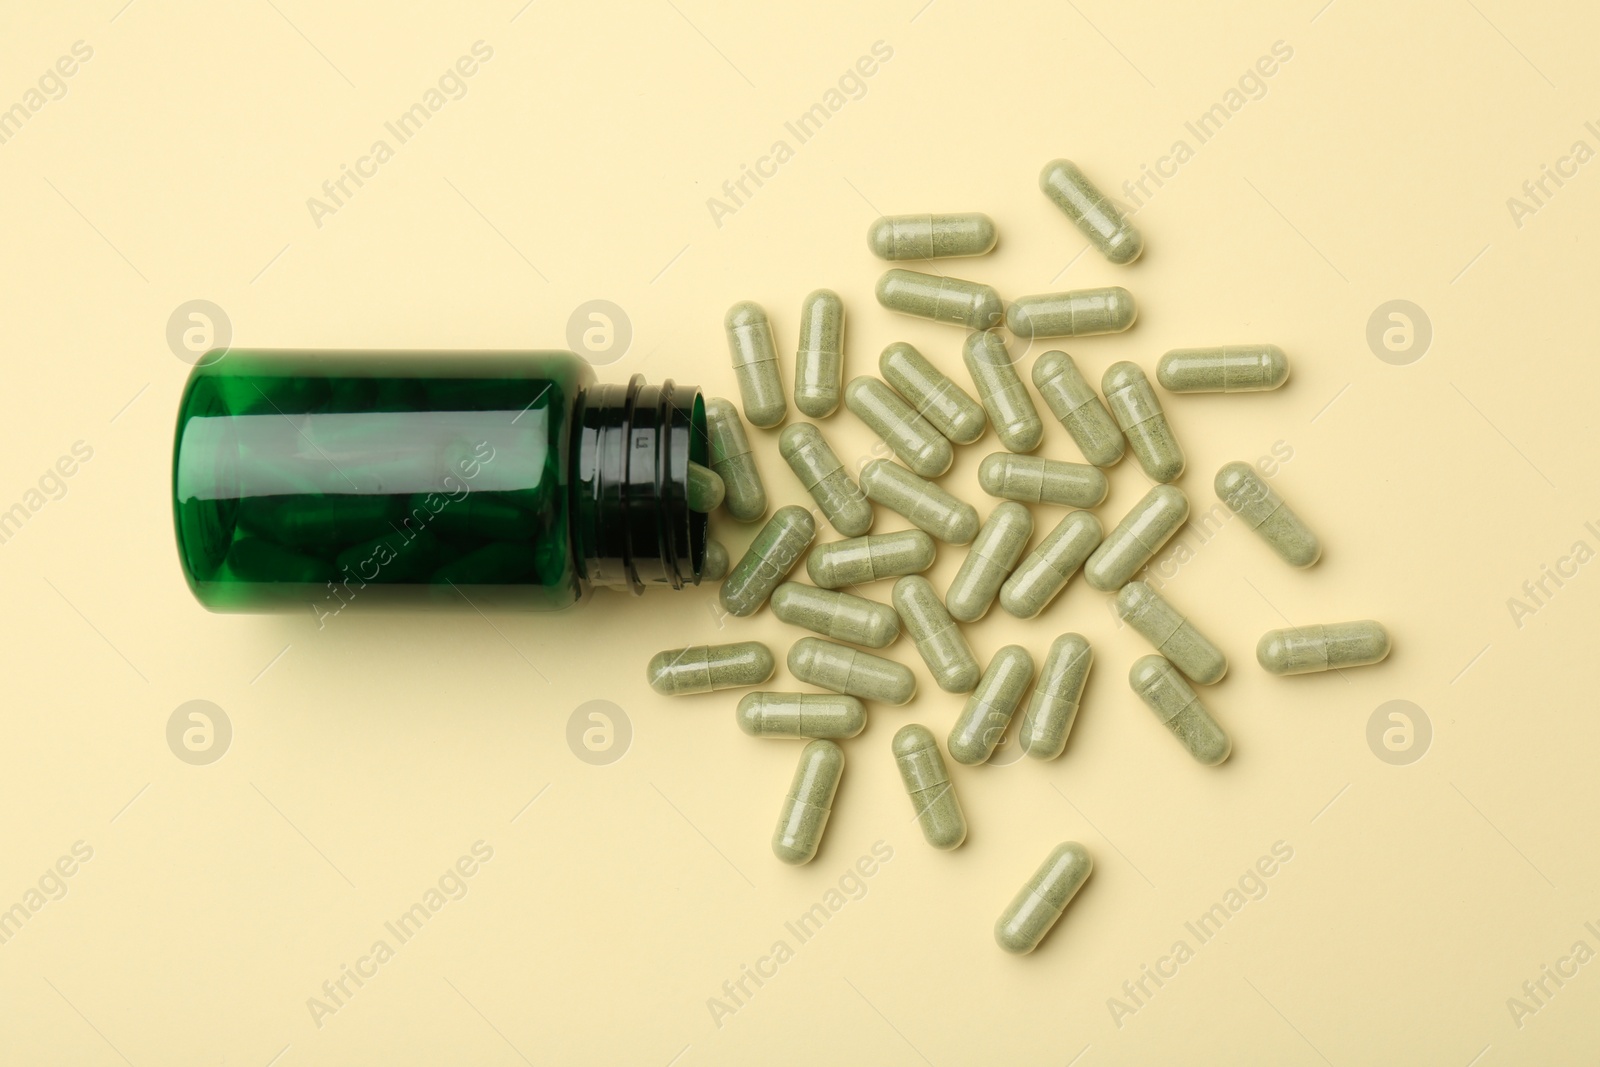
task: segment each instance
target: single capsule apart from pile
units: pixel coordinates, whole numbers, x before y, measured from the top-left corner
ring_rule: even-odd
[[[901,728],[893,738],[892,749],[901,777],[926,841],[935,849],[948,850],[958,847],[966,838],[967,824],[937,740],[927,727],[913,723]]]
[[[885,380],[925,419],[954,444],[969,444],[981,437],[987,425],[987,418],[983,407],[922,355],[915,347],[903,342],[896,342],[886,347],[880,355],[879,368]]]
[[[1230,510],[1241,517],[1286,562],[1295,567],[1308,567],[1317,562],[1321,554],[1321,545],[1317,536],[1250,464],[1237,461],[1225,465],[1219,470],[1214,483],[1217,496]]]
[[[741,522],[752,522],[760,519],[767,510],[767,499],[748,437],[737,410],[731,402],[721,397],[707,400],[705,408],[710,448],[710,467],[723,481],[725,492],[724,502],[730,515]]]
[[[787,656],[788,669],[798,680],[842,694],[893,705],[904,705],[915,695],[915,678],[911,671],[902,664],[826,640],[808,637],[796,642]]]
[[[883,216],[873,222],[868,229],[868,248],[881,259],[892,261],[984,255],[994,247],[998,235],[993,221],[983,213]]]
[[[1103,501],[1108,491],[1108,479],[1097,467],[1033,456],[1002,452],[986,455],[979,468],[979,485],[990,495],[1023,502],[1053,504],[1079,508],[1093,508]]]
[[[736,563],[721,587],[720,600],[730,614],[741,617],[753,614],[765,603],[774,589],[780,584],[810,546],[815,536],[815,522],[809,511],[797,505],[788,505],[778,510],[752,541],[744,556]]]
[[[947,471],[952,463],[953,451],[950,441],[910,407],[906,402],[883,382],[870,376],[859,376],[849,381],[845,391],[845,402],[850,411],[870,427],[911,470],[925,478],[937,477]]]
[[[1035,759],[1048,760],[1056,758],[1064,750],[1068,736],[1079,710],[1082,695],[1093,660],[1092,650],[1087,640],[1077,633],[1066,633],[1055,639],[1048,652],[1019,728],[1018,739],[1024,753]]]
[[[971,691],[979,681],[981,671],[970,646],[929,582],[918,574],[897,580],[892,593],[892,601],[902,623],[939,687],[947,692],[962,693]]]
[[[1084,378],[1071,357],[1060,351],[1051,351],[1043,354],[1033,365],[1032,379],[1051,412],[1067,431],[1090,464],[1103,468],[1115,465],[1125,452],[1124,437],[1099,396]]]
[[[1231,740],[1210,715],[1192,689],[1175,667],[1160,655],[1147,655],[1134,662],[1129,674],[1130,686],[1178,740],[1195,760],[1204,765],[1213,766],[1224,762],[1231,752]]]
[[[786,414],[786,404],[777,354],[769,321],[763,307],[753,302],[746,301],[732,305],[725,318],[725,327],[732,361],[746,419],[754,426],[765,428],[781,424]]]
[[[879,649],[890,644],[899,636],[899,617],[892,607],[859,596],[831,589],[816,588],[793,582],[784,582],[771,595],[772,610],[779,619],[837,640]]]
[[[800,323],[799,345],[796,353],[794,397],[796,407],[810,418],[824,418],[836,410],[840,402],[843,360],[844,307],[838,294],[828,289],[818,289],[809,294],[802,303]]]
[[[850,479],[842,464],[817,427],[809,423],[797,423],[786,428],[780,436],[779,449],[782,456],[829,521],[840,534],[853,537],[866,534],[873,522],[873,512],[870,504],[856,483]]]
[[[1124,585],[1116,595],[1114,603],[1118,616],[1144,637],[1169,661],[1197,684],[1214,684],[1226,674],[1227,660],[1222,652],[1164,598],[1145,582],[1135,580]]]
[[[845,763],[842,749],[832,740],[817,739],[803,747],[792,783],[781,810],[772,841],[773,853],[784,863],[800,865],[810,862],[819,848]]]
[[[952,758],[961,763],[970,765],[986,762],[1002,738],[1034,677],[1034,664],[1028,652],[1019,645],[1007,645],[998,651],[973,692],[968,698],[949,735],[947,745]]]
[[[989,330],[970,333],[963,349],[963,359],[976,387],[990,423],[1006,448],[1013,452],[1028,453],[1037,448],[1042,438],[1043,423],[1015,369],[1012,359],[998,331]]]
[[[723,480],[715,471],[691,460],[688,464],[687,486],[688,504],[691,510],[700,513],[709,513],[721,504],[725,496],[725,486]]]
[[[872,581],[922,572],[932,565],[937,551],[932,538],[920,529],[854,538],[820,545],[811,552],[807,561],[807,573],[817,586],[829,589],[861,585]]]
[[[1001,587],[999,598],[1003,610],[1017,618],[1028,619],[1036,617],[1051,603],[1101,542],[1103,526],[1095,515],[1087,511],[1078,510],[1070,513],[1025,557]]]
[[[838,739],[854,737],[862,731],[866,722],[866,712],[861,700],[851,696],[829,693],[819,694],[760,691],[748,694],[739,701],[735,716],[741,729],[751,736],[767,738],[823,738]]]
[[[1183,491],[1175,486],[1161,484],[1153,487],[1123,518],[1083,565],[1085,578],[1091,586],[1103,592],[1114,592],[1129,581],[1174,535],[1189,516],[1189,502]]]
[[[1142,235],[1093,184],[1073,162],[1065,159],[1057,159],[1046,165],[1040,175],[1040,189],[1074,224],[1091,243],[1112,263],[1127,264],[1137,259],[1143,250]]]
[[[1078,842],[1065,842],[1055,848],[1011,902],[996,922],[994,933],[997,944],[1007,952],[1020,955],[1032,952],[1059,919],[1067,906],[1089,877],[1094,864],[1086,849]]]
[[[977,330],[987,329],[999,325],[1003,316],[1003,301],[991,286],[954,278],[937,276],[900,269],[891,269],[881,277],[876,288],[876,296],[882,306],[893,311]]]
[[[899,514],[923,531],[949,544],[962,545],[970,543],[976,535],[980,526],[976,508],[957,499],[941,487],[888,460],[874,460],[862,470],[861,486],[868,498]]]
[[[1137,316],[1137,310],[1131,293],[1123,287],[1110,287],[1017,297],[1006,310],[1007,329],[1020,338],[1044,338],[1097,335],[1125,331],[1133,325]]]
[[[1001,587],[1021,557],[1033,530],[1032,514],[1022,504],[1007,500],[996,507],[974,540],[947,592],[946,604],[953,618],[963,622],[976,622],[987,613]]]
[[[1106,402],[1146,475],[1156,482],[1172,482],[1181,475],[1185,467],[1184,453],[1169,425],[1159,401],[1142,370],[1131,362],[1122,361],[1111,365],[1103,375],[1102,386]]]
[[[1257,660],[1265,670],[1278,675],[1302,674],[1369,665],[1382,661],[1390,653],[1391,641],[1386,629],[1376,621],[1362,620],[1332,624],[1316,624],[1271,631],[1261,637],[1257,647]]]
[[[1157,379],[1164,389],[1176,393],[1265,391],[1281,387],[1289,376],[1289,364],[1286,354],[1276,345],[1260,344],[1172,350],[1163,355],[1157,364]]]
[[[647,680],[654,690],[663,695],[687,695],[762,684],[772,676],[775,665],[773,655],[765,645],[758,642],[741,642],[721,645],[703,645],[667,650],[657,653],[647,664]]]

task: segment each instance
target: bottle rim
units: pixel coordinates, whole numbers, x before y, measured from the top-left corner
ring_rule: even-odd
[[[688,463],[708,463],[709,445],[703,397],[698,387],[678,385],[670,379],[653,386],[637,373],[625,384],[592,385],[579,397],[574,418],[572,497],[573,539],[581,578],[590,585],[628,589],[637,596],[654,584],[680,589],[686,584],[698,584],[704,565],[708,526],[706,515],[692,511],[688,503]]]

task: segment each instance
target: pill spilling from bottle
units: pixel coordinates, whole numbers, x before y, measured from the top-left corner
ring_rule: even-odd
[[[1157,385],[1179,405],[1188,393],[1250,394],[1279,389],[1289,378],[1289,356],[1274,344],[1238,344],[1169,350],[1150,373],[1126,359],[1107,365],[1096,390],[1067,351],[1045,350],[1021,376],[1010,347],[1045,339],[1087,339],[1129,331],[1139,316],[1134,293],[1119,284],[1004,300],[992,285],[951,276],[927,261],[987,255],[1001,237],[993,218],[973,213],[887,215],[870,224],[866,244],[877,257],[899,264],[877,282],[877,301],[887,310],[962,328],[960,368],[902,340],[881,351],[877,374],[849,376],[843,308],[812,294],[803,303],[794,379],[796,406],[814,422],[790,422],[779,434],[779,451],[828,527],[808,549],[804,581],[783,581],[769,596],[777,620],[821,636],[798,638],[787,655],[790,673],[817,693],[752,692],[737,704],[737,725],[753,738],[809,739],[782,807],[772,850],[785,864],[805,863],[818,853],[848,749],[877,708],[910,706],[925,721],[946,701],[953,715],[944,741],[922,720],[898,727],[885,754],[868,749],[863,758],[894,760],[928,847],[945,851],[962,846],[969,828],[953,769],[990,762],[1008,734],[1032,763],[1060,758],[1080,710],[1095,655],[1088,638],[1072,631],[1053,635],[1044,649],[1009,643],[982,664],[963,630],[999,607],[1018,620],[1038,619],[1078,576],[1151,651],[1127,665],[1127,692],[1199,767],[1217,767],[1231,756],[1234,740],[1198,690],[1218,685],[1228,672],[1229,658],[1185,605],[1140,577],[1191,518],[1191,495],[1179,486],[1189,462]],[[1049,853],[995,920],[994,939],[1009,954],[1031,953],[1056,924],[1094,869],[1088,849],[1070,841],[1039,845]],[[1321,558],[1322,541],[1253,465],[1231,461],[1215,472],[1217,501],[1291,568],[1308,569]],[[1255,659],[1272,676],[1339,670],[1379,662],[1389,653],[1389,633],[1375,621],[1293,626],[1261,636]],[[1138,260],[1144,238],[1073,162],[1056,159],[1039,176],[1042,191],[1111,265]],[[865,463],[853,482],[819,425],[839,404],[801,402],[843,376],[842,406],[893,454]],[[766,419],[783,410],[769,335],[753,347],[730,340],[744,410]],[[978,465],[978,486],[993,499],[985,514],[940,483],[961,448],[981,442],[991,428],[1000,447]],[[1108,474],[1128,454],[1152,486],[1126,513],[1103,520],[1094,512],[1108,497]],[[773,562],[764,529],[730,576],[740,608],[767,594],[743,595],[741,567],[778,583],[795,566],[790,554]],[[713,430],[736,442],[726,451],[746,461],[744,483],[760,486],[749,441],[732,403],[713,399]],[[1078,455],[1037,455],[1044,425],[1025,378],[1077,447]],[[903,631],[934,685],[918,691],[912,671],[880,654]],[[955,577],[943,591],[924,577],[940,551],[963,552]],[[874,505],[910,524],[910,530],[872,533]],[[737,510],[730,478],[728,517],[748,521],[760,509]],[[727,322],[751,320],[749,302],[732,308]]]
[[[770,843],[775,860],[801,866],[820,853],[848,761],[866,759],[896,766],[926,845],[945,852],[965,843],[970,825],[959,796],[983,786],[970,768],[994,762],[1008,735],[1039,774],[1066,752],[1097,654],[1086,636],[1036,626],[980,662],[965,631],[992,613],[1037,621],[1064,597],[1097,597],[1147,651],[1127,665],[1125,701],[1154,713],[1138,720],[1178,767],[1209,775],[1233,753],[1229,700],[1211,700],[1230,665],[1211,628],[1219,609],[1151,583],[1149,568],[1197,510],[1243,518],[1252,563],[1310,583],[1325,542],[1255,465],[1229,461],[1211,476],[1216,503],[1192,504],[1181,432],[1194,433],[1196,404],[1225,404],[1240,417],[1290,378],[1290,356],[1274,343],[1209,344],[1165,352],[1150,373],[1129,359],[1109,363],[1095,385],[1068,351],[1040,351],[1024,376],[1016,360],[1044,338],[1086,345],[1133,329],[1141,316],[1134,290],[1113,284],[1005,299],[992,284],[950,276],[937,261],[956,256],[976,274],[1003,235],[988,213],[948,212],[883,216],[868,226],[867,249],[890,264],[874,289],[882,310],[952,327],[946,352],[898,341],[882,349],[875,372],[852,373],[845,300],[825,286],[803,295],[791,348],[758,302],[737,299],[722,315],[735,401],[667,381],[605,384],[573,353],[235,351],[197,363],[181,398],[173,466],[174,515],[181,565],[195,597],[211,611],[309,610],[320,624],[348,608],[417,603],[473,608],[565,608],[590,588],[681,589],[712,583],[730,628],[763,611],[801,632],[782,656],[763,641],[730,639],[666,649],[647,659],[645,680],[658,695],[733,704],[736,728],[760,744],[801,743]],[[994,940],[1008,954],[1032,953],[1060,921],[1095,866],[1085,846],[1031,831],[1045,860],[1015,889],[1026,863],[996,870]],[[1365,620],[1294,624],[1260,636],[1254,659],[1275,685],[1306,685],[1291,677],[1382,663],[1392,645],[1385,625]],[[1140,258],[1145,238],[1075,162],[1057,158],[1038,175],[1042,194],[1117,273]],[[852,419],[884,443],[871,462],[847,467],[821,422]],[[1122,515],[1097,515],[1124,455],[1149,487]],[[984,512],[942,483],[962,448],[976,445]],[[1047,426],[1037,402],[1069,435],[1075,454],[1039,455]],[[865,733],[876,713],[912,709],[888,743]],[[926,576],[941,552],[960,555],[953,579],[942,590]],[[775,452],[789,473],[771,485],[761,469]],[[781,662],[796,685],[772,683]]]

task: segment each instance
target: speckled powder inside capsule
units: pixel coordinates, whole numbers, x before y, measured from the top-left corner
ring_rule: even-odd
[[[1037,447],[1042,439],[1043,423],[1016,371],[1013,360],[997,329],[970,333],[963,349],[963,360],[976,386],[990,423],[1007,449],[1017,453],[1028,453]]]
[[[980,283],[892,268],[880,278],[875,292],[879,303],[887,309],[936,321],[981,330],[1001,324],[1004,308],[998,293],[991,287]]]
[[[780,437],[780,453],[802,484],[837,531],[847,536],[865,535],[873,523],[873,509],[857,484],[850,479],[842,464],[817,427],[809,423],[797,423],[786,428]]]
[[[760,642],[740,642],[731,644],[690,646],[658,652],[647,664],[647,679],[652,688],[664,695],[684,695],[704,693],[729,688],[757,685],[771,677],[776,663],[770,650]]]
[[[807,573],[814,584],[830,589],[864,584],[876,580],[921,572],[931,566],[935,559],[936,549],[932,538],[920,529],[852,538],[820,545],[813,550],[807,560]]]
[[[752,522],[760,519],[767,509],[767,498],[742,421],[734,405],[724,398],[710,398],[705,405],[708,434],[710,439],[710,467],[723,481],[725,492],[724,503],[729,514],[743,522]]]
[[[747,616],[757,611],[807,550],[815,536],[815,522],[810,513],[797,505],[789,505],[779,509],[757,535],[744,555],[733,567],[720,590],[721,603],[734,616]]]
[[[840,403],[843,355],[844,306],[838,294],[828,289],[818,289],[809,294],[802,303],[799,346],[796,353],[794,399],[801,412],[813,418],[822,418],[831,414]]]
[[[875,255],[889,261],[983,255],[994,247],[997,235],[993,221],[983,213],[933,214],[886,216],[876,219],[868,230],[868,246]]]
[[[880,355],[880,372],[888,383],[907,400],[914,410],[955,444],[969,444],[981,437],[987,425],[987,417],[983,407],[911,345],[898,341],[886,347]]]
[[[764,309],[752,302],[746,301],[732,305],[725,318],[725,327],[733,366],[746,418],[756,427],[771,427],[783,422],[787,405],[770,325]]]

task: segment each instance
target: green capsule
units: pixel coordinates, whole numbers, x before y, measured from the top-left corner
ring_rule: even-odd
[[[1114,592],[1129,581],[1166,543],[1182,525],[1189,515],[1189,502],[1181,489],[1170,485],[1158,484],[1136,503],[1093,553],[1084,566],[1084,577],[1092,587],[1103,592]]]
[[[903,342],[896,342],[886,347],[880,355],[879,365],[881,374],[912,406],[916,411],[954,444],[969,444],[981,437],[987,425],[987,418],[982,406],[933,365],[915,347]]]
[[[876,295],[881,306],[893,311],[978,330],[1000,325],[1003,315],[1003,304],[997,292],[990,286],[954,278],[937,276],[900,269],[886,271],[877,284]]]
[[[543,529],[537,508],[531,510],[508,501],[512,494],[498,491],[472,491],[458,499],[444,498],[443,506],[438,508],[439,494],[414,494],[410,499],[410,513],[403,522],[407,530],[411,529],[418,519],[431,516],[430,526],[435,533],[441,536],[474,540],[486,538],[509,541],[533,541],[539,538]]]
[[[1066,159],[1057,159],[1046,165],[1040,176],[1040,188],[1107,259],[1114,264],[1130,264],[1140,256],[1143,247],[1142,235],[1091,182],[1075,164]]]
[[[846,586],[857,586],[876,580],[923,572],[933,564],[936,552],[933,540],[920,529],[880,535],[871,535],[820,545],[811,552],[807,562],[807,573],[818,587],[833,589]]]
[[[989,420],[1005,447],[1013,452],[1028,453],[1036,449],[1042,438],[1043,424],[1017,372],[998,330],[989,330],[970,333],[963,349],[963,359],[974,382]]]
[[[1165,389],[1176,393],[1265,391],[1279,388],[1289,377],[1289,365],[1286,354],[1277,346],[1268,344],[1172,350],[1163,355],[1157,364],[1157,379]]]
[[[758,642],[741,642],[721,645],[700,645],[662,651],[653,656],[647,667],[647,679],[652,689],[663,695],[683,695],[704,693],[725,689],[758,685],[770,679],[776,663],[770,649]]]
[[[1175,667],[1160,655],[1148,655],[1136,660],[1129,672],[1129,685],[1197,761],[1206,766],[1214,766],[1226,760],[1231,752],[1231,741],[1219,725],[1214,721],[1190,686]]]
[[[874,460],[863,469],[859,482],[868,498],[901,515],[920,529],[949,544],[964,545],[974,538],[980,526],[975,508],[959,500],[940,487],[887,460]]]
[[[1007,308],[1006,319],[1008,329],[1020,339],[1097,335],[1125,331],[1133,325],[1138,313],[1131,293],[1123,287],[1107,287],[1019,297]]]
[[[1082,508],[1093,508],[1103,501],[1108,491],[1108,480],[1100,470],[1092,466],[1000,451],[985,457],[979,467],[979,482],[984,491],[993,496],[1024,502],[1053,504]]]
[[[842,749],[832,740],[818,739],[807,744],[802,751],[792,783],[782,808],[772,840],[773,853],[784,863],[802,865],[811,861],[819,848],[844,766]]]
[[[1170,427],[1153,389],[1141,369],[1131,362],[1123,361],[1111,365],[1103,375],[1102,386],[1106,402],[1146,475],[1156,482],[1172,482],[1181,475],[1185,467],[1184,454]]]
[[[1088,851],[1078,842],[1065,842],[1056,847],[1017,894],[996,922],[994,933],[997,944],[1008,953],[1020,955],[1032,952],[1056,923],[1070,902],[1091,874],[1093,863]]]
[[[859,376],[850,380],[845,389],[845,405],[885,441],[898,458],[919,475],[928,478],[936,477],[947,471],[952,463],[953,451],[950,442],[884,383],[869,376]]]
[[[873,512],[870,504],[855,482],[850,479],[842,464],[817,427],[809,423],[797,423],[786,428],[780,436],[780,453],[829,521],[839,533],[849,537],[864,535],[873,524]]]
[[[961,763],[971,765],[986,762],[1002,739],[1016,711],[1033,680],[1034,664],[1028,652],[1018,645],[1006,645],[996,653],[975,689],[968,698],[947,739],[947,746],[952,758]]]
[[[1080,707],[1081,698],[1093,660],[1092,648],[1080,634],[1070,632],[1061,635],[1053,642],[1048,652],[1019,728],[1018,741],[1027,755],[1040,760],[1054,759],[1061,754]]]
[[[731,306],[725,318],[725,326],[733,368],[740,393],[745,418],[754,426],[768,428],[781,423],[786,415],[786,405],[777,354],[769,321],[763,308],[754,302],[744,301]]]
[[[395,496],[387,495],[324,492],[308,487],[303,493],[246,496],[239,503],[239,524],[286,548],[320,553],[332,546],[367,541],[393,532],[397,522],[404,519],[404,502]],[[445,509],[467,504],[470,494],[466,500],[452,500]],[[438,509],[427,509],[425,516]]]
[[[789,651],[787,661],[790,672],[799,680],[837,693],[894,705],[902,705],[909,702],[915,694],[915,678],[909,668],[891,660],[819,638],[806,637],[796,642]]]
[[[1028,619],[1036,617],[1058,596],[1071,578],[1101,543],[1103,528],[1098,518],[1089,511],[1075,510],[1064,517],[1021,562],[1000,589],[999,598],[1002,609],[1017,618]]]
[[[392,530],[388,535],[344,550],[335,557],[335,564],[342,575],[355,578],[360,582],[405,583],[421,581],[439,558],[439,544],[435,535],[426,529],[411,531],[404,533]]]
[[[1145,582],[1136,580],[1125,584],[1116,595],[1114,603],[1118,616],[1144,637],[1171,663],[1193,681],[1203,685],[1217,683],[1227,672],[1227,660],[1222,652],[1164,598]]]
[[[880,217],[871,224],[868,233],[868,248],[879,258],[891,261],[984,255],[995,246],[997,234],[993,221],[983,213],[929,214]]]
[[[781,620],[837,640],[873,648],[882,648],[892,643],[899,636],[899,617],[890,606],[837,590],[823,589],[786,581],[773,592],[771,602],[773,612]]]
[[[893,587],[892,600],[897,613],[940,689],[953,693],[969,693],[978,683],[981,671],[969,644],[929,582],[916,575],[900,578]]]
[[[743,617],[757,612],[810,546],[815,536],[815,523],[809,511],[797,505],[789,505],[777,510],[756,536],[743,556],[734,566],[721,586],[720,597],[723,606],[730,614]]]
[[[514,583],[533,580],[536,572],[537,559],[526,543],[495,542],[462,557],[455,558],[433,572],[431,582],[441,584],[501,586]]]
[[[796,407],[810,418],[821,418],[831,415],[838,408],[842,380],[843,354],[844,307],[838,294],[828,289],[817,289],[808,295],[802,304],[798,350],[796,355],[794,395]]]
[[[849,738],[858,735],[867,723],[865,707],[858,698],[837,694],[811,694],[757,691],[743,696],[737,707],[736,718],[741,730],[752,736],[767,738]]]
[[[1384,660],[1390,652],[1391,642],[1386,629],[1377,621],[1363,620],[1333,624],[1317,624],[1270,631],[1259,640],[1256,653],[1258,661],[1265,670],[1277,675],[1293,675],[1369,665]]]
[[[733,305],[726,314],[724,324],[731,358],[745,419],[753,425],[764,428],[776,425],[783,420],[786,410],[779,363],[770,323],[764,309],[758,303],[743,301]]]
[[[926,841],[935,849],[952,850],[965,840],[967,824],[953,783],[935,737],[926,726],[908,723],[897,732],[892,741],[892,751],[903,782]]]
[[[725,577],[729,570],[730,560],[727,548],[719,541],[708,538],[700,579],[707,581],[719,581]]]
[[[264,537],[239,536],[228,549],[227,566],[234,576],[245,581],[297,582],[319,586],[332,582],[338,577],[332,565],[325,560],[298,554]]]
[[[1086,459],[1093,465],[1103,468],[1115,465],[1124,453],[1124,437],[1101,400],[1066,353],[1059,351],[1051,351],[1043,354],[1034,365],[1032,373],[1033,382],[1053,414],[1072,437]]]
[[[736,408],[727,399],[713,398],[706,401],[705,407],[710,449],[710,466],[724,482],[727,511],[737,520],[749,523],[760,519],[767,509],[767,500],[748,437]]]
[[[709,513],[721,504],[725,496],[725,486],[721,477],[713,470],[693,461],[688,462],[688,505],[691,510],[700,513]]]
[[[1225,465],[1219,470],[1214,483],[1217,496],[1233,512],[1237,514],[1291,566],[1308,567],[1317,562],[1321,553],[1321,545],[1316,535],[1249,463],[1235,461]]]
[[[1033,530],[1032,514],[1021,504],[1007,500],[996,507],[975,538],[966,557],[947,591],[945,602],[952,617],[960,622],[976,622],[987,613],[1002,585],[1023,554]]]

